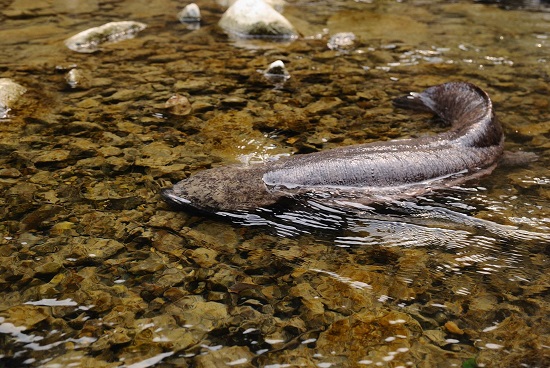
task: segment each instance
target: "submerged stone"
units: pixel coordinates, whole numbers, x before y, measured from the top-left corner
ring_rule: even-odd
[[[86,89],[90,88],[91,84],[91,77],[89,73],[81,69],[73,68],[65,75],[65,80],[68,86],[72,89]]]
[[[109,43],[115,43],[124,40],[134,38],[136,34],[146,28],[147,25],[143,23],[132,21],[121,21],[119,22],[110,22],[98,27],[90,28],[71,37],[65,41],[65,45],[71,50],[82,53],[92,53],[100,50],[101,45]]]
[[[348,32],[340,32],[342,33],[337,33],[332,36],[327,43],[327,47],[332,50],[344,51],[348,51],[354,48],[355,44],[356,37],[354,33]]]
[[[176,115],[181,115],[179,116],[187,115],[192,112],[192,107],[190,102],[186,97],[179,94],[175,94],[166,101],[164,106],[171,114]]]
[[[22,331],[32,328],[50,318],[45,308],[41,306],[27,305],[17,305],[1,312],[0,317],[0,323],[11,323],[13,329],[18,329]]]
[[[277,86],[281,86],[291,77],[287,70],[283,61],[281,60],[276,60],[275,62],[271,63],[268,67],[263,73],[264,77],[269,81]]]
[[[26,92],[26,88],[16,83],[10,79],[6,78],[0,78],[0,119],[7,118],[9,112],[13,107],[21,96]]]
[[[254,356],[247,347],[237,346],[232,346],[230,347],[224,347],[220,350],[208,352],[210,354],[198,356],[195,360],[196,366],[200,368],[219,367],[233,366],[244,367],[253,367],[252,360]]]
[[[240,37],[270,37],[288,39],[293,39],[298,37],[298,33],[289,21],[263,0],[238,0],[225,12],[219,22],[220,27],[229,33],[234,34]]]

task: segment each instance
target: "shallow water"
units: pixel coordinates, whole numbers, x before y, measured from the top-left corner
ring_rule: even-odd
[[[289,1],[283,12],[304,37],[290,43],[232,40],[215,26],[225,8],[213,2],[198,2],[204,16],[200,29],[191,30],[175,18],[182,5],[176,1],[15,1],[0,1],[0,78],[11,78],[29,90],[0,126],[0,366],[189,367],[292,367],[296,366],[451,367],[547,367],[550,362],[548,247],[550,243],[550,14],[545,4],[519,8],[469,2],[317,1]],[[244,214],[238,218],[214,218],[174,211],[160,199],[159,190],[200,170],[229,163],[266,160],[293,153],[304,153],[356,143],[424,135],[446,129],[424,115],[412,115],[391,108],[391,98],[451,80],[467,80],[489,92],[505,131],[507,150],[535,152],[539,160],[518,166],[502,166],[486,178],[435,195],[355,210],[332,208],[311,200],[290,207]],[[94,54],[76,54],[62,43],[77,32],[115,20],[135,20],[149,25],[135,38],[106,46]],[[259,73],[278,58],[284,61],[292,77],[282,86],[274,86]],[[353,50],[329,50],[327,43],[336,32],[354,32],[357,37]],[[192,112],[178,116],[164,104],[176,93],[189,98]],[[71,89],[64,77],[76,65],[83,73],[80,86]]]

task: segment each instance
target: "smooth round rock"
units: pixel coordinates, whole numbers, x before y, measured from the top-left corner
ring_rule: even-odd
[[[132,21],[122,21],[118,22],[110,22],[98,27],[94,27],[81,32],[71,37],[65,41],[65,45],[71,50],[82,53],[92,53],[98,51],[101,45],[109,43],[115,43],[124,40],[133,38],[141,31],[147,27],[147,25],[143,23]]]
[[[277,60],[270,64],[267,69],[263,72],[265,78],[272,83],[277,85],[282,84],[287,81],[291,77],[287,70],[283,61],[281,60]]]
[[[348,32],[340,32],[342,33],[337,33],[332,36],[327,43],[327,47],[332,50],[348,51],[354,48],[355,44],[356,37],[354,33]]]
[[[199,22],[200,22],[201,18],[200,8],[199,8],[197,4],[193,3],[189,3],[191,4],[186,5],[182,11],[178,13],[178,18],[182,23]]]
[[[225,12],[219,22],[220,27],[229,33],[242,37],[270,37],[288,39],[298,38],[298,33],[289,21],[263,0],[238,0]]]
[[[0,78],[0,120],[8,117],[8,113],[15,104],[19,98],[21,96],[27,91],[26,88],[16,83],[10,79],[6,78]]]

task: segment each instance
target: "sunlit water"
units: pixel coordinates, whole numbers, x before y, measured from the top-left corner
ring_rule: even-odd
[[[11,78],[29,89],[25,106],[14,109],[0,124],[0,355],[0,366],[88,367],[209,367],[213,366],[320,367],[372,366],[377,367],[548,367],[550,359],[548,246],[550,242],[550,40],[548,3],[529,1],[527,8],[469,2],[289,1],[284,13],[304,36],[290,44],[231,40],[214,26],[225,8],[210,2],[198,3],[204,13],[201,28],[193,30],[175,19],[183,3],[167,0],[143,2],[0,1],[0,77]],[[456,79],[470,81],[488,90],[505,130],[507,150],[535,152],[538,161],[499,168],[487,178],[433,195],[371,206],[335,206],[312,199],[280,208],[208,217],[172,210],[160,199],[159,190],[199,170],[238,161],[252,162],[357,143],[422,135],[445,129],[424,116],[409,116],[390,107],[392,98],[436,84]],[[149,24],[135,39],[109,45],[96,54],[75,54],[62,41],[78,32],[113,20],[134,20]],[[260,73],[275,59],[283,59],[292,77],[282,85],[273,85]],[[175,93],[186,95],[194,106],[191,115],[172,115],[163,105]],[[351,50],[330,50],[326,45],[336,32],[355,32],[357,43]],[[76,65],[90,75],[86,85],[73,91],[65,81],[65,73]]]

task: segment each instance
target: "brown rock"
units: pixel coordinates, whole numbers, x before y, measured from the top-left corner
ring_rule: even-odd
[[[464,331],[458,327],[456,323],[452,321],[449,321],[445,323],[444,327],[451,333],[459,335],[463,335],[464,333]]]

